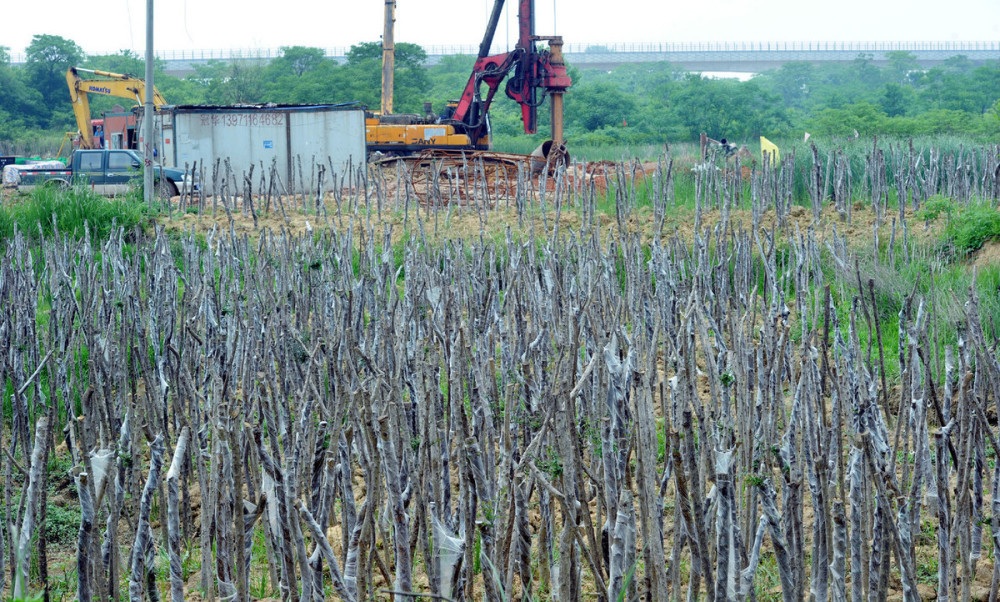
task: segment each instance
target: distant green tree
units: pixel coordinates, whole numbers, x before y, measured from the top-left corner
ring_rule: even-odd
[[[205,101],[211,104],[223,105],[236,104],[253,104],[263,102],[264,92],[263,67],[256,60],[235,59],[228,62],[212,60],[205,64],[196,66],[193,79],[203,85]]]
[[[611,83],[587,83],[574,87],[566,96],[566,112],[570,126],[583,131],[592,131],[609,126],[619,125],[631,118],[634,124],[636,103],[634,96],[628,95]]]
[[[319,67],[324,61],[328,61],[323,50],[319,48],[298,46],[286,46],[281,48],[281,56],[272,60],[268,67],[268,72],[290,72],[299,77]]]
[[[942,66],[935,67],[927,71],[920,80],[918,86],[920,98],[928,109],[939,108],[964,111],[980,115],[986,112],[992,105],[1000,88],[1000,62],[994,61],[964,72],[949,69]]]
[[[290,82],[288,98],[287,102],[309,104],[319,104],[351,102],[356,99],[346,90],[344,82],[346,75],[341,67],[331,60],[325,60],[311,70],[305,73],[294,82]]]
[[[206,103],[205,90],[205,86],[193,79],[182,79],[166,75],[157,75],[155,82],[156,87],[161,93],[169,104],[178,105],[194,105]]]
[[[866,136],[881,133],[887,116],[878,105],[868,102],[860,102],[836,109],[828,108],[821,110],[807,122],[807,129],[816,134],[838,137],[851,137],[856,129],[860,135]]]
[[[769,73],[767,78],[762,78],[762,85],[779,94],[785,106],[799,108],[803,108],[809,96],[814,77],[815,69],[811,63],[803,62],[785,63],[781,68]],[[770,79],[770,86],[766,83]]]
[[[132,50],[122,49],[116,54],[88,56],[83,66],[92,69],[124,74],[139,78],[145,78],[145,60]],[[164,64],[163,60],[154,60],[154,71],[162,71]]]
[[[685,86],[687,74],[666,62],[630,66],[622,71],[620,79],[618,68],[610,72],[602,70],[583,70],[573,73],[574,83],[567,96],[574,105],[586,111],[584,103],[573,100],[577,89],[594,84],[611,85],[622,94],[626,100],[617,119],[608,119],[609,125],[602,126],[585,139],[589,142],[604,139],[610,144],[653,143],[658,144],[666,140],[684,139],[687,135],[679,125],[673,98]],[[568,114],[567,119],[572,120],[572,116]]]
[[[826,108],[840,108],[858,102],[865,101],[874,102],[881,87],[881,73],[878,67],[871,63],[870,55],[863,55],[853,62],[845,64],[826,64],[814,67],[809,77],[804,83],[808,93],[796,107],[807,113],[811,113]],[[862,75],[866,78],[867,83],[862,82]]]
[[[422,104],[426,99],[431,87],[427,71],[423,65],[427,57],[426,53],[420,46],[409,43],[396,43],[394,55],[394,111],[398,113],[412,112],[417,113],[422,112]],[[352,100],[360,101],[374,110],[380,106],[381,90],[382,49],[381,42],[369,42],[352,46],[347,54],[347,63],[344,67],[346,72],[344,82],[353,95]]]
[[[909,107],[915,97],[915,95],[911,88],[904,87],[897,83],[891,82],[883,85],[883,92],[881,97],[879,103],[883,111],[890,117],[906,115]]]
[[[995,136],[1000,130],[1000,125],[985,115],[976,115],[963,111],[958,111],[946,109],[933,109],[919,115],[907,117],[895,117],[884,121],[880,128],[881,133],[900,136],[969,135]]]
[[[912,74],[920,70],[920,66],[915,55],[906,51],[891,51],[886,53],[888,64],[884,70],[886,75],[885,79],[889,82],[900,84],[912,84]]]
[[[967,74],[975,68],[975,64],[965,55],[955,55],[944,60],[939,66],[943,71],[956,74]]]
[[[986,113],[994,106],[997,96],[1000,92],[1000,61],[992,61],[975,68],[969,75],[969,85],[972,97],[971,111],[977,113]]]
[[[282,47],[282,55],[272,60],[263,70],[264,88],[264,100],[270,102],[300,104],[323,104],[341,101],[340,95],[342,84],[338,67],[333,60],[326,58],[322,49],[309,47]]]
[[[788,117],[779,97],[766,91],[755,81],[746,82],[707,79],[693,73],[685,81],[671,101],[675,108],[675,112],[691,139],[696,138],[701,131],[716,139],[725,138],[734,141],[747,141],[764,133],[775,135],[788,129]]]
[[[652,88],[663,83],[682,81],[687,73],[681,68],[666,62],[650,63],[624,64],[609,72],[602,70],[576,71],[576,75],[573,79],[575,85],[587,82],[602,82],[611,83],[624,93],[639,98],[648,94]]]
[[[68,98],[68,92],[65,79],[65,72],[71,66],[80,65],[85,56],[81,47],[71,40],[55,35],[40,34],[34,35],[27,49],[26,67],[28,84],[41,94],[43,102],[48,105],[50,112],[48,123],[51,127],[66,127],[73,121]]]
[[[877,87],[881,84],[882,74],[879,68],[874,65],[873,55],[869,54],[861,53],[854,60],[852,66],[852,70],[857,83],[863,86],[870,87]]]
[[[430,66],[427,71],[430,85],[425,98],[433,104],[433,108],[438,114],[442,113],[447,102],[459,99],[465,86],[468,81],[477,57],[470,55],[455,55],[442,57],[436,65]]]
[[[936,66],[924,72],[917,82],[920,100],[924,106],[939,106],[943,104],[944,100],[944,96],[948,93],[947,89],[961,79],[952,73],[939,66]]]
[[[43,126],[47,124],[49,114],[39,92],[26,84],[24,70],[11,67],[9,60],[9,53],[7,47],[0,47],[0,141],[13,139],[23,129]]]
[[[933,135],[971,133],[974,128],[976,116],[965,111],[944,109],[933,109],[922,114],[918,120],[919,125],[915,133]]]

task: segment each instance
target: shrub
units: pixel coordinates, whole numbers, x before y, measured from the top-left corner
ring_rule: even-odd
[[[942,213],[946,215],[949,223],[956,207],[953,200],[941,195],[934,195],[926,201],[918,213],[918,217],[927,221],[935,221]]]
[[[973,205],[959,214],[950,224],[946,234],[958,252],[967,254],[977,251],[987,240],[1000,237],[1000,212],[988,205]]]

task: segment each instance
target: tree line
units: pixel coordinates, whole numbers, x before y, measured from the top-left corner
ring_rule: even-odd
[[[988,138],[1000,135],[1000,60],[977,63],[961,55],[925,70],[911,53],[897,50],[883,65],[864,53],[848,64],[789,63],[745,81],[707,78],[667,63],[626,64],[610,71],[569,68],[575,84],[566,98],[566,133],[573,142],[580,145],[641,144],[694,140],[700,133],[745,143],[761,135],[772,137],[801,137],[804,132],[831,137],[882,134],[903,136],[957,134]],[[254,57],[231,61],[208,61],[183,79],[164,73],[165,62],[156,62],[156,86],[171,104],[297,103],[312,104],[358,102],[374,109],[379,106],[381,53],[379,41],[352,45],[343,64],[327,57],[321,48],[286,46],[278,57],[265,62]],[[24,65],[11,65],[9,49],[0,46],[0,142],[14,142],[41,137],[61,137],[64,130],[76,128],[63,75],[67,67],[76,66],[141,75],[145,66],[140,56],[126,49],[112,55],[88,55],[74,41],[54,35],[36,35],[27,49]],[[429,67],[425,50],[415,44],[396,44],[395,101],[397,112],[422,112],[423,103],[429,101],[439,113],[446,102],[459,96],[475,59],[470,56],[450,56]],[[516,104],[499,97],[491,112],[495,136],[500,140],[523,136]],[[120,99],[94,98],[91,103],[95,116],[117,104],[128,104]],[[542,110],[538,138],[548,129],[548,112]]]

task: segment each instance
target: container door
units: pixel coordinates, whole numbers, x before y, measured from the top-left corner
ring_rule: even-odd
[[[161,136],[157,138],[163,142],[159,154],[159,165],[166,167],[176,167],[175,162],[174,135],[173,126],[164,124],[162,128]]]
[[[173,115],[168,112],[160,112],[156,114],[159,118],[160,128],[160,133],[156,140],[160,143],[159,154],[159,165],[166,167],[176,167],[176,156],[174,140],[175,136],[174,134]]]

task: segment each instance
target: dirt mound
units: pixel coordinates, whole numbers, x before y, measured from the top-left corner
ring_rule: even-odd
[[[994,239],[988,241],[976,252],[972,263],[974,267],[980,268],[991,267],[1000,265],[1000,240]]]

